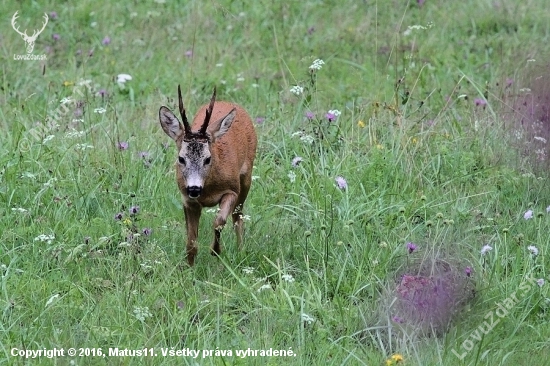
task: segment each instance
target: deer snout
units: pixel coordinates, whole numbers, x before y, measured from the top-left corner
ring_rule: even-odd
[[[199,197],[202,192],[202,187],[198,186],[188,186],[187,189],[187,193],[189,197],[194,199]]]

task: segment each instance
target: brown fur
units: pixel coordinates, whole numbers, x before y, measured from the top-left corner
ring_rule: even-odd
[[[235,104],[221,101],[214,103],[212,114],[207,130],[207,137],[212,141],[209,143],[211,158],[210,168],[204,180],[202,192],[198,198],[190,198],[187,192],[188,186],[184,172],[185,168],[176,161],[176,175],[177,183],[183,197],[183,206],[186,219],[187,239],[187,257],[189,265],[193,265],[197,250],[198,227],[202,208],[215,206],[219,204],[220,208],[213,225],[215,237],[211,249],[213,254],[218,255],[221,251],[219,240],[221,231],[226,223],[227,218],[231,213],[237,236],[237,241],[240,249],[243,234],[242,209],[250,188],[252,175],[252,169],[256,151],[257,139],[251,118],[243,108]],[[180,123],[180,130],[175,135],[168,130],[174,125],[166,126],[166,107],[161,107],[159,114],[162,126],[166,133],[174,139],[180,153],[187,137]],[[203,105],[196,114],[191,125],[192,135],[200,130],[206,115],[208,105]],[[237,110],[233,121],[225,133],[217,139],[214,135],[220,128],[220,124],[224,118],[230,115],[233,109]]]

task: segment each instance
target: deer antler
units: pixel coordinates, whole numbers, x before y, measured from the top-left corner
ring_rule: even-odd
[[[14,30],[26,39],[26,37],[28,37],[26,33],[27,30],[25,28],[25,32],[23,33],[19,31],[19,27],[16,27],[16,19],[18,18],[17,13],[18,15],[18,11],[16,11],[12,18],[12,19],[11,23]]]
[[[179,105],[179,109],[182,120],[182,122],[184,126],[185,134],[189,134],[191,132],[191,128],[190,127],[186,116],[182,98],[181,89],[179,84],[178,86],[178,93]]]
[[[206,111],[206,114],[204,122],[200,129],[199,133],[204,134],[206,133],[206,130],[210,121],[213,110],[214,105],[216,96],[216,87],[214,87],[213,93],[209,106]]]

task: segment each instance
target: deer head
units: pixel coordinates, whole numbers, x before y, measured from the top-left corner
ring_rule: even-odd
[[[178,162],[181,168],[181,171],[186,183],[186,189],[188,197],[192,199],[197,199],[201,195],[205,181],[209,174],[211,167],[212,155],[211,146],[216,140],[224,135],[228,131],[236,116],[236,108],[231,109],[226,115],[214,123],[210,131],[207,131],[213,111],[216,95],[216,89],[214,89],[210,102],[205,112],[205,117],[199,130],[197,131],[192,131],[186,116],[185,109],[183,105],[180,85],[178,87],[179,110],[181,118],[181,123],[173,113],[166,107],[161,107],[159,114],[161,125],[166,134],[176,141],[179,149]]]
[[[27,36],[27,29],[23,32],[19,31],[19,27],[16,24],[16,20],[18,17],[18,10],[13,16],[11,23],[14,30],[21,35],[23,39],[27,44],[26,50],[28,54],[32,53],[34,48],[35,42],[38,36],[45,28],[48,22],[48,15],[44,12],[44,22],[42,28],[39,30],[34,30],[32,36]]]

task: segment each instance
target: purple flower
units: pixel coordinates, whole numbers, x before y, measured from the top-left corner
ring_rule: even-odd
[[[329,112],[324,116],[330,121],[328,122],[332,122],[334,119],[335,121],[336,115],[333,113]]]
[[[143,152],[139,152],[138,155],[140,158],[144,159],[150,155],[150,153],[145,151],[141,151]]]
[[[315,118],[315,114],[313,112],[309,111],[307,111],[305,115],[308,120],[311,120]]]
[[[127,150],[129,146],[128,142],[120,141],[117,145],[118,149],[122,151],[123,150]]]
[[[109,36],[105,36],[103,40],[102,41],[102,45],[104,45],[105,46],[110,44],[111,42],[111,40]]]
[[[100,97],[104,97],[107,96],[108,92],[104,89],[100,89],[97,93],[97,95],[102,96]]]
[[[297,157],[293,158],[291,163],[292,165],[292,167],[296,167],[303,161],[302,157],[296,156]]]
[[[191,58],[193,55],[193,51],[191,50],[189,50],[185,52],[185,56],[189,58]]]
[[[470,277],[472,273],[472,268],[468,266],[465,269],[465,273],[467,277]]]
[[[541,278],[536,281],[539,286],[540,287],[541,287],[545,284],[545,280],[542,278]]]
[[[394,322],[399,323],[404,323],[404,320],[400,317],[396,315],[397,316],[393,316],[392,319]]]
[[[419,7],[422,7],[425,1],[426,0],[417,0],[417,3]]]
[[[49,13],[49,17],[53,20],[54,20],[58,19],[58,15],[57,12],[53,11]]]
[[[129,213],[132,215],[135,215],[139,213],[140,207],[138,206],[133,206],[129,209]]]
[[[529,210],[524,213],[524,218],[525,220],[529,220],[529,219],[533,218],[533,211],[531,210]]]
[[[60,39],[60,35],[56,33],[52,35],[52,37],[54,41],[58,41]]]
[[[417,248],[416,244],[412,243],[413,242],[408,242],[406,245],[406,246],[408,250],[409,254],[413,253]]]
[[[77,117],[77,118],[82,116],[83,115],[83,111],[82,108],[76,108],[74,111],[74,116]]]
[[[341,176],[337,176],[335,179],[337,185],[339,189],[344,190],[348,189],[347,188],[347,181]]]
[[[150,228],[144,228],[142,231],[143,235],[146,236],[150,236],[152,232],[152,229]]]
[[[478,106],[485,106],[487,104],[486,100],[485,100],[481,98],[475,98],[474,101],[475,105]]]
[[[255,121],[257,124],[261,124],[265,121],[265,117],[256,117]]]
[[[117,222],[118,221],[122,220],[123,216],[123,214],[124,213],[120,212],[118,213],[114,216],[114,218]]]

